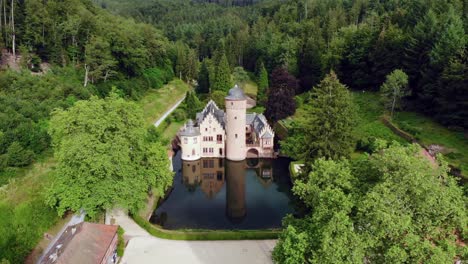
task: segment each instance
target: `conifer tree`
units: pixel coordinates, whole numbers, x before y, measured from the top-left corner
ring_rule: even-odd
[[[193,91],[189,91],[187,94],[185,101],[185,105],[187,114],[190,119],[194,119],[196,115],[197,112],[201,110],[202,106],[201,102]]]
[[[261,104],[264,104],[266,100],[267,96],[267,90],[269,85],[268,80],[268,74],[264,65],[263,61],[260,61],[259,63],[257,75],[258,90],[257,95],[257,102]]]
[[[334,159],[342,157],[348,157],[351,153],[355,144],[353,130],[355,119],[355,109],[351,95],[345,85],[341,84],[334,72],[331,72],[315,87],[311,91],[311,95],[312,101],[304,106],[305,111],[301,119],[295,124],[295,128],[285,141],[281,142],[282,149],[290,156],[296,159],[301,159],[307,161],[322,157]]]
[[[210,89],[210,83],[209,72],[206,61],[204,60],[203,60],[200,71],[199,72],[197,81],[197,85],[196,89],[197,93],[202,93],[204,94],[209,93]]]
[[[232,86],[231,78],[231,74],[228,61],[226,56],[223,51],[223,53],[221,56],[220,61],[217,63],[215,71],[215,81],[212,85],[212,90],[228,91]]]

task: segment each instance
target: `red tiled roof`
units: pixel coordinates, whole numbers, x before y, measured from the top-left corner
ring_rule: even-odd
[[[117,232],[118,226],[83,222],[83,223],[68,227],[66,231],[62,235],[48,254],[44,258],[43,263],[76,264],[90,263],[88,264],[100,263],[108,250]],[[54,253],[58,253],[55,261],[48,256],[55,254]]]

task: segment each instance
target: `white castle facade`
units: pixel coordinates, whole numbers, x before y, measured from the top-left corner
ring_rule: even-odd
[[[246,98],[242,89],[236,85],[225,98],[226,112],[218,108],[214,101],[210,100],[203,110],[203,111],[197,114],[195,122],[189,120],[179,133],[180,142],[183,160],[191,161],[206,157],[215,158],[226,158],[230,160],[237,161],[243,160],[250,157],[271,158],[276,157],[273,149],[274,133],[263,114],[251,113],[246,112],[247,107]]]

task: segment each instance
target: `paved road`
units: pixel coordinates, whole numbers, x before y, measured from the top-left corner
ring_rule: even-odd
[[[165,112],[163,116],[158,119],[154,124],[155,127],[158,127],[165,119],[168,116],[183,102],[186,96],[185,94],[184,97],[174,104],[169,110]]]
[[[112,214],[115,220],[125,231],[125,236],[130,238],[123,257],[121,263],[126,264],[140,264],[153,263],[182,264],[232,264],[268,264],[272,263],[271,258],[271,252],[276,243],[276,240],[251,240],[229,241],[182,241],[161,239],[152,236],[139,226],[130,218],[124,213],[120,211],[114,211]]]

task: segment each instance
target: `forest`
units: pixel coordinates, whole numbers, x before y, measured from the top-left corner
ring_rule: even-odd
[[[184,0],[85,0],[13,1],[1,0],[0,5],[0,47],[2,54],[0,77],[0,188],[15,179],[39,160],[53,156],[57,162],[47,190],[21,205],[11,204],[0,195],[0,235],[0,258],[15,263],[23,261],[56,216],[85,207],[92,218],[116,202],[135,211],[149,188],[163,194],[170,181],[170,173],[161,169],[164,147],[157,132],[146,128],[140,111],[135,105],[149,90],[159,89],[176,77],[194,87],[185,100],[183,116],[193,117],[204,101],[212,99],[222,106],[224,96],[234,83],[244,84],[250,79],[258,86],[256,111],[263,112],[271,124],[283,125],[288,131],[279,143],[284,154],[305,165],[305,169],[295,180],[293,191],[303,202],[307,212],[304,218],[289,216],[284,219],[284,231],[272,256],[276,263],[362,263],[444,263],[468,256],[460,241],[466,241],[466,206],[467,188],[452,176],[467,177],[466,130],[468,126],[468,2],[463,0]],[[462,150],[438,156],[431,161],[415,158],[420,150],[381,124],[381,117],[408,133],[420,135],[413,142],[424,142],[424,133],[402,118],[414,114],[424,117],[457,137],[445,140]],[[117,183],[123,196],[112,196],[91,182],[100,177],[107,184]],[[109,143],[117,140],[124,146],[137,146],[137,152],[113,156],[116,149]],[[100,199],[86,199],[73,195],[75,190],[96,190]],[[85,184],[74,182],[74,174],[91,168],[97,173],[81,173],[81,177],[92,180]],[[116,172],[110,165],[119,159],[127,175]],[[88,154],[102,150],[102,157],[89,163]],[[113,124],[105,113],[124,116]],[[31,208],[35,209],[35,225],[23,219],[32,215]],[[159,171],[146,180],[140,172]],[[133,186],[129,174],[139,180]],[[73,161],[76,156],[84,157],[80,162]]]

